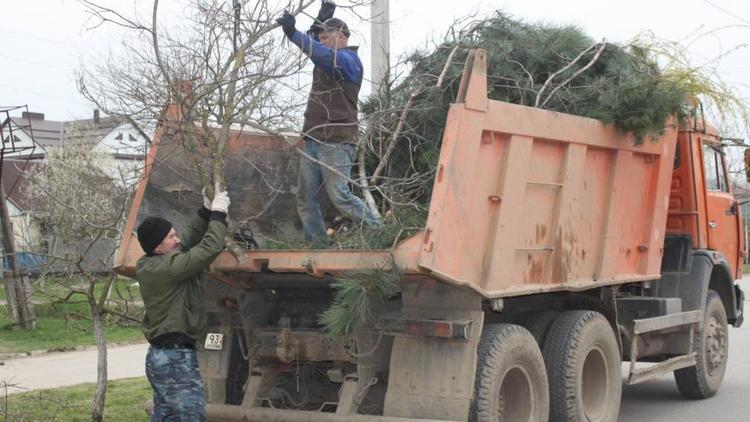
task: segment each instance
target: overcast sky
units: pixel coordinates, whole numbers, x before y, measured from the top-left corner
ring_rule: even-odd
[[[625,41],[648,29],[660,38],[686,43],[698,34],[712,32],[689,47],[695,64],[703,64],[723,55],[718,68],[721,76],[740,91],[744,98],[750,98],[750,8],[750,0],[689,0],[673,1],[635,0],[623,1],[587,0],[520,0],[512,1],[462,0],[391,0],[391,36],[392,58],[424,45],[427,41],[442,34],[455,19],[473,13],[484,14],[499,9],[526,20],[576,24],[596,39],[606,38],[610,41]],[[91,117],[92,107],[77,93],[74,81],[75,69],[112,49],[116,49],[121,34],[109,26],[91,30],[83,6],[76,0],[0,0],[0,38],[3,44],[0,53],[0,106],[27,105],[30,110],[45,113],[48,119],[63,120]],[[369,29],[366,22],[345,11],[339,16],[351,24],[354,34],[351,44],[359,44],[368,77],[369,71]],[[150,4],[151,0],[101,0],[101,2],[128,12]],[[166,13],[180,13],[184,0],[161,0]],[[300,28],[310,25],[306,18],[300,18]],[[317,4],[311,12],[317,12]]]

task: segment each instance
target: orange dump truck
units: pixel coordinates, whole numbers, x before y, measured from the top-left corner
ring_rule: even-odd
[[[616,421],[621,397],[621,362],[630,362],[626,383],[639,383],[673,371],[679,390],[688,398],[710,398],[719,388],[727,363],[728,325],[741,325],[743,294],[735,282],[741,275],[744,239],[738,205],[733,197],[721,143],[714,129],[697,120],[684,126],[668,125],[660,141],[636,145],[633,138],[595,120],[488,100],[484,51],[478,49],[467,60],[458,100],[448,113],[426,228],[390,250],[248,250],[240,261],[224,251],[213,264],[208,282],[209,332],[205,350],[199,351],[210,420],[307,421],[503,420],[508,421]],[[353,271],[395,271],[400,275],[400,294],[384,304],[375,304],[375,324],[346,338],[330,339],[316,321],[331,302],[331,282]],[[164,205],[165,186],[177,186],[160,163],[181,160],[166,148],[165,129],[159,129],[149,159],[151,173],[137,191],[116,264],[119,272],[130,275],[141,252],[132,230],[140,217]],[[231,166],[227,176],[234,208],[251,205],[232,177]],[[245,144],[233,148],[241,154],[261,154]],[[195,197],[183,210],[190,212],[201,202]]]

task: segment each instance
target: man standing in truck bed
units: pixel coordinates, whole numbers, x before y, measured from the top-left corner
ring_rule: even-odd
[[[154,409],[151,421],[206,421],[203,383],[199,370],[195,350],[196,340],[204,335],[206,322],[204,287],[199,276],[223,249],[227,228],[226,218],[230,200],[226,191],[221,191],[217,183],[213,202],[204,195],[204,205],[185,230],[181,240],[170,222],[160,217],[147,217],[137,228],[138,241],[146,254],[137,261],[136,274],[146,313],[141,328],[150,345],[146,358],[146,373],[153,390]]]
[[[278,21],[287,37],[312,59],[314,64],[312,88],[309,96],[303,129],[304,153],[300,160],[297,207],[303,226],[306,241],[316,247],[328,247],[329,243],[317,194],[324,188],[334,206],[356,224],[361,225],[380,226],[379,218],[371,212],[364,202],[351,192],[348,179],[356,156],[356,135],[358,128],[358,111],[357,100],[363,76],[363,68],[355,47],[347,46],[350,33],[347,25],[341,20],[333,17],[335,6],[332,2],[323,1],[320,12],[307,35],[295,29],[295,17],[286,11]]]

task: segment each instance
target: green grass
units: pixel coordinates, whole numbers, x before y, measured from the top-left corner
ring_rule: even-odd
[[[744,264],[743,267],[743,273],[748,274],[750,274],[750,264]]]
[[[91,321],[71,319],[66,321],[64,317],[54,317],[55,312],[50,309],[49,305],[36,305],[35,308],[38,314],[37,327],[33,330],[18,330],[14,331],[10,329],[7,310],[6,306],[0,306],[0,353],[24,353],[36,350],[68,350],[78,346],[94,345],[95,341]],[[143,336],[138,326],[130,326],[108,325],[105,332],[105,337],[108,342],[133,342],[143,340]]]
[[[47,301],[51,298],[66,296],[72,289],[68,286],[73,286],[77,290],[81,289],[78,280],[72,279],[49,278],[44,281],[44,287],[40,280],[32,280],[32,300],[37,301]],[[110,296],[113,300],[124,299],[131,301],[136,300],[140,300],[139,288],[135,280],[124,278],[120,278],[115,283]],[[103,282],[95,284],[94,292],[97,296],[101,294],[105,286]],[[6,300],[6,294],[5,287],[0,280],[0,300]],[[75,296],[84,296],[75,294]]]
[[[59,297],[70,290],[64,286],[71,281],[53,281],[47,280],[47,284],[43,290],[35,285],[32,297],[37,318],[37,329],[12,331],[9,325],[10,321],[6,306],[0,305],[0,353],[24,353],[35,350],[68,350],[78,346],[95,345],[92,323],[87,318],[91,312],[83,294],[74,294],[67,303],[52,305],[50,297]],[[143,336],[136,324],[118,324],[112,316],[104,332],[107,342],[134,342],[143,340]],[[116,290],[110,297],[114,303],[122,303],[125,297],[130,302],[141,300],[137,287],[131,287],[131,280],[120,280],[116,286]],[[142,305],[129,306],[137,317]],[[100,292],[104,285],[97,285],[96,289]]]
[[[4,392],[0,391],[0,420],[9,421],[43,421],[48,422],[91,421],[90,412],[91,401],[95,388],[95,384],[92,383],[46,390],[42,390],[5,396]],[[147,420],[143,407],[144,403],[152,396],[151,389],[145,377],[108,381],[108,386],[104,416],[105,421],[119,422],[142,421]]]

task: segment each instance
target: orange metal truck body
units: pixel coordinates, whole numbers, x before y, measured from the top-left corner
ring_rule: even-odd
[[[670,127],[659,142],[634,147],[634,139],[594,120],[497,102],[489,101],[486,110],[471,107],[469,101],[453,106],[448,119],[419,265],[449,282],[469,286],[490,297],[554,290],[591,288],[597,286],[659,277],[670,180],[676,131]]]
[[[660,140],[636,145],[634,138],[596,120],[500,102],[486,99],[485,55],[480,51],[465,71],[461,100],[449,110],[426,229],[389,251],[251,250],[239,261],[225,251],[213,264],[212,271],[245,280],[248,273],[304,273],[320,276],[364,269],[388,269],[395,264],[402,273],[426,275],[449,284],[470,288],[489,298],[551,291],[576,290],[659,278],[677,130],[669,125]],[[145,177],[135,196],[125,233],[115,264],[119,272],[132,275],[141,251],[133,232],[149,178]],[[153,171],[166,158],[156,159],[160,149],[155,145],[148,156],[148,168]],[[155,135],[154,144],[158,144],[164,128]]]
[[[732,192],[732,185],[729,180],[726,159],[720,148],[720,142],[715,129],[708,127],[690,130],[686,127],[679,135],[671,189],[667,234],[690,235],[693,249],[706,249],[721,252],[727,260],[734,280],[742,277],[742,259],[744,242],[740,211]]]

